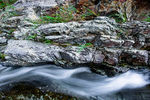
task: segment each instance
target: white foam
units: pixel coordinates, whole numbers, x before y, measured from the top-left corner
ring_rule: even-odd
[[[25,79],[30,79],[30,77],[35,76],[41,76],[46,78],[47,80],[47,85],[50,81],[51,80],[57,80],[58,84],[64,87],[69,91],[74,92],[72,93],[80,95],[85,96],[91,96],[107,94],[114,92],[120,91],[121,89],[125,89],[127,88],[132,89],[142,87],[150,83],[147,81],[148,77],[148,76],[132,71],[129,71],[125,73],[115,77],[109,78],[101,78],[102,76],[95,74],[91,73],[91,72],[89,69],[89,68],[84,67],[73,69],[52,68],[50,65],[45,65],[47,66],[31,67],[24,67],[12,70],[14,69],[10,68],[5,68],[5,69],[6,70],[2,72],[1,70],[4,70],[4,69],[2,66],[0,67],[0,87],[7,84],[17,81],[21,81]]]

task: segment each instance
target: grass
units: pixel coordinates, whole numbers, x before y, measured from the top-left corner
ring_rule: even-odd
[[[36,21],[33,21],[34,24],[38,24],[49,23],[61,23],[73,21],[83,21],[89,19],[91,19],[97,16],[98,16],[95,12],[89,9],[84,7],[84,11],[82,11],[82,12],[78,10],[73,6],[69,5],[71,6],[62,6],[56,9],[56,11],[51,14],[48,14],[40,17],[40,20]]]
[[[54,42],[51,40],[45,39],[43,42],[47,44],[52,44]]]
[[[5,8],[7,6],[9,6],[16,2],[18,0],[0,0],[0,9]]]
[[[150,16],[147,16],[146,20],[145,18],[144,21],[149,22],[150,22]]]
[[[34,35],[29,35],[27,38],[27,40],[36,40],[37,38],[37,34],[32,34]]]
[[[79,52],[83,51],[85,49],[83,48],[91,47],[94,45],[90,43],[85,43],[87,44],[80,45],[78,51]]]
[[[107,17],[114,18],[116,22],[120,23],[124,23],[127,22],[127,18],[126,13],[122,14],[121,13],[118,13],[110,15]]]
[[[3,62],[5,59],[5,54],[1,53],[0,54],[0,58]]]

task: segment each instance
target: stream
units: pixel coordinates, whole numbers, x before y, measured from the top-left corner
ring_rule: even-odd
[[[22,84],[27,84],[33,86],[33,89],[39,89],[42,91],[51,91],[55,93],[60,93],[71,96],[72,97],[76,97],[80,100],[150,100],[150,90],[149,86],[150,82],[150,74],[149,70],[143,69],[136,71],[138,70],[131,70],[125,73],[117,75],[113,77],[102,76],[98,74],[92,73],[89,68],[85,67],[81,67],[73,69],[65,69],[58,66],[52,65],[45,65],[29,67],[7,67],[0,65],[0,90],[2,94],[4,93],[8,94],[9,92],[7,91],[13,91],[17,84],[24,83]],[[1,96],[2,100],[7,100],[5,96]],[[60,99],[63,100],[75,100],[73,99]],[[20,90],[21,93],[24,90]],[[33,99],[36,100],[40,100],[38,99]]]

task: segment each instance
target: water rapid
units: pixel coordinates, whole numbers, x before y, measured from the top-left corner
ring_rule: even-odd
[[[46,86],[46,89],[57,92],[65,93],[69,95],[76,95],[89,97],[91,96],[104,95],[116,93],[122,90],[127,89],[134,89],[143,87],[149,84],[150,83],[149,79],[149,75],[147,71],[146,73],[135,71],[129,71],[123,74],[118,75],[114,77],[109,78],[109,77],[99,75],[91,72],[89,68],[85,67],[83,67],[72,69],[65,69],[58,67],[54,65],[44,65],[40,66],[15,68],[11,67],[5,67],[0,65],[0,90],[2,90],[9,87],[7,86],[11,84],[18,82],[31,82],[38,86]]]

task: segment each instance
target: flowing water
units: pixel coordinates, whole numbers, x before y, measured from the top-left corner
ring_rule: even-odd
[[[89,68],[85,67],[83,67],[72,69],[64,69],[60,67],[53,65],[47,65],[28,67],[15,68],[13,67],[5,67],[0,65],[0,91],[11,91],[11,89],[16,85],[14,84],[22,83],[22,82],[31,84],[37,88],[38,88],[43,91],[50,91],[59,93],[63,93],[67,95],[78,97],[79,99],[100,100],[150,100],[150,91],[149,86],[148,86],[150,82],[149,78],[150,72],[147,70],[133,71],[133,70],[110,78],[108,77],[99,75],[91,72]]]

